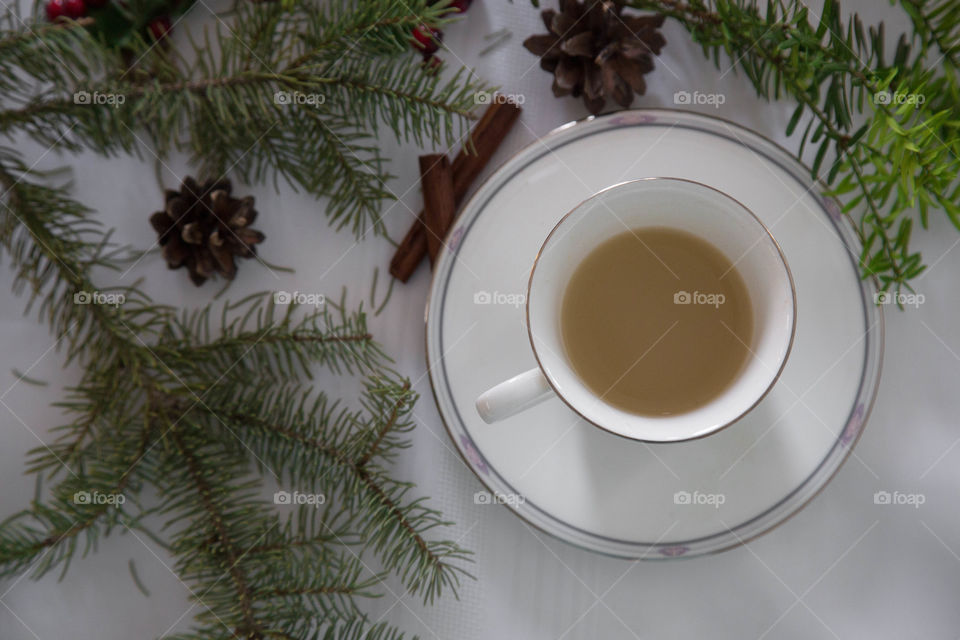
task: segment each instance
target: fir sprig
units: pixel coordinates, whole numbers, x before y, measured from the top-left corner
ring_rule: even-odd
[[[353,637],[360,625],[373,637],[400,637],[388,626],[364,624],[356,599],[375,596],[384,577],[394,573],[409,591],[429,601],[457,586],[468,553],[453,542],[432,539],[434,530],[449,523],[420,499],[410,498],[411,485],[393,479],[386,466],[413,426],[409,415],[416,398],[408,382],[395,374],[367,329],[363,312],[348,312],[339,302],[303,315],[295,305],[279,308],[271,295],[260,294],[235,303],[184,314],[153,304],[133,287],[133,305],[88,309],[81,342],[67,340],[67,351],[85,363],[85,374],[62,405],[70,419],[55,441],[32,452],[31,469],[56,480],[46,501],[37,502],[0,525],[0,577],[31,571],[36,577],[58,567],[65,571],[77,552],[87,553],[110,531],[139,529],[146,515],[164,516],[178,575],[192,589],[198,608],[196,637],[292,638]],[[47,308],[70,307],[80,287],[95,287],[88,273],[108,246],[105,236],[66,196],[64,188],[38,185],[38,176],[21,168],[0,171],[0,176],[18,175],[2,207],[4,224],[29,231],[1,236],[21,280]],[[366,377],[357,409],[348,409],[307,382],[317,367]],[[261,494],[274,483],[322,498],[324,508],[304,506],[292,518],[281,518]],[[160,504],[141,505],[138,496],[145,486],[156,487]],[[55,234],[49,226],[70,219],[78,223]],[[66,243],[61,256],[42,241]],[[83,496],[113,496],[107,503]]]
[[[87,147],[101,153],[167,154],[174,149],[192,153],[203,175],[237,174],[243,181],[285,181],[293,186],[330,199],[327,215],[337,227],[349,226],[357,236],[384,230],[380,213],[384,200],[393,197],[387,183],[391,177],[379,152],[378,128],[385,124],[396,137],[422,144],[451,144],[465,133],[478,91],[485,88],[463,71],[448,77],[427,72],[409,51],[410,32],[421,24],[436,26],[447,22],[445,3],[428,4],[427,0],[398,3],[387,0],[339,1],[318,5],[308,0],[298,0],[288,8],[278,3],[240,3],[231,24],[219,22],[187,46],[162,47],[135,38],[128,44],[130,58],[137,62],[125,71],[117,71],[113,52],[77,25],[0,32],[0,67],[12,91],[0,100],[0,133],[24,132],[45,146],[76,150]],[[25,93],[23,75],[35,82]]]
[[[377,595],[390,575],[427,602],[456,589],[469,554],[456,543],[435,538],[447,521],[388,470],[391,458],[406,445],[415,393],[391,365],[367,328],[364,311],[350,311],[342,298],[312,310],[280,304],[269,293],[184,313],[153,301],[135,284],[109,289],[93,278],[118,270],[125,255],[87,209],[69,197],[69,186],[28,168],[14,148],[0,147],[0,251],[13,267],[16,291],[25,293],[29,310],[48,324],[66,358],[82,365],[82,375],[58,404],[65,416],[52,441],[30,453],[28,469],[51,484],[46,494],[0,524],[0,577],[67,570],[74,556],[92,551],[111,532],[140,531],[156,539],[143,522],[150,516],[164,518],[163,543],[173,555],[177,574],[190,589],[196,605],[193,629],[178,638],[398,640],[404,635],[386,623],[373,624],[363,615],[360,600]],[[399,55],[411,25],[442,22],[443,5],[366,0],[358,5],[334,1],[321,9],[303,4],[242,3],[235,29],[211,32],[220,53],[205,44],[194,47],[192,60],[139,43],[140,62],[125,71],[79,23],[23,29],[8,13],[0,40],[0,130],[11,137],[24,133],[51,147],[112,153],[191,151],[210,172],[233,170],[250,179],[285,179],[312,192],[331,196],[330,218],[360,235],[379,228],[379,203],[390,194],[372,126],[381,122],[400,138],[419,142],[450,140],[472,105],[473,84],[462,75],[445,81],[425,74],[413,60]],[[315,388],[312,378],[351,373],[365,380],[360,398],[349,404]],[[323,506],[305,505],[283,518],[267,496],[277,486],[322,497]],[[286,105],[273,99],[277,91],[319,92],[328,99],[316,106]],[[71,94],[80,91],[125,97],[121,106],[81,104]],[[89,300],[92,293],[122,295],[119,304],[105,305]],[[139,497],[148,486],[160,497],[146,505]]]
[[[909,248],[916,208],[920,224],[927,226],[929,209],[941,209],[960,230],[960,192],[954,180],[960,169],[960,121],[957,94],[957,54],[960,43],[960,9],[950,0],[901,0],[914,23],[914,34],[903,34],[891,56],[885,50],[883,24],[867,28],[856,14],[844,19],[837,0],[826,0],[818,18],[801,1],[771,0],[762,9],[757,3],[738,0],[629,0],[632,7],[655,10],[678,20],[719,67],[725,53],[753,84],[760,97],[777,99],[786,94],[798,102],[787,129],[788,136],[799,132],[799,156],[808,145],[817,145],[811,173],[829,184],[831,193],[842,199],[843,211],[853,217],[863,248],[860,260],[864,277],[877,275],[884,289],[906,286],[925,269],[919,254]]]

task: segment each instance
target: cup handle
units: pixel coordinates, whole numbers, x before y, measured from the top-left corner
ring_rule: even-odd
[[[481,394],[477,399],[475,404],[479,414],[484,421],[489,424],[499,421],[523,411],[549,398],[555,394],[540,368],[533,368],[500,383]]]

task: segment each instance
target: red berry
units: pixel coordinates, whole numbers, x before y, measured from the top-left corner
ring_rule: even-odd
[[[168,16],[162,16],[151,21],[148,25],[149,32],[155,40],[160,41],[167,37],[172,29],[172,24]]]
[[[49,0],[45,7],[46,16],[49,21],[54,22],[58,18],[65,15],[65,0]]]
[[[472,0],[453,0],[450,5],[450,12],[462,13],[466,12],[469,8],[471,4]]]
[[[426,25],[421,25],[414,29],[411,42],[413,46],[425,54],[431,54],[436,52],[439,48],[439,43],[442,39],[442,33],[440,30],[431,28]]]
[[[64,7],[65,15],[73,19],[79,18],[85,15],[87,11],[85,0],[65,0]]]

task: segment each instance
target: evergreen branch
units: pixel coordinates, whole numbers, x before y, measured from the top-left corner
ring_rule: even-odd
[[[398,630],[390,627],[385,623],[372,624],[363,617],[353,617],[317,627],[308,623],[302,618],[298,618],[294,616],[283,616],[278,619],[278,626],[284,629],[272,637],[288,640],[403,640],[406,636]]]
[[[51,186],[51,176],[27,168],[17,151],[0,146],[0,248],[11,260],[17,291],[29,290],[29,303],[84,373],[59,406],[68,414],[51,443],[30,453],[29,472],[58,478],[48,497],[0,524],[0,577],[30,570],[38,576],[90,550],[118,525],[137,530],[147,515],[165,516],[166,546],[175,557],[175,571],[201,607],[188,638],[399,640],[404,635],[387,624],[371,624],[359,611],[357,599],[375,596],[389,573],[429,601],[456,585],[468,553],[452,542],[432,540],[429,532],[448,523],[422,501],[406,498],[413,485],[392,480],[383,467],[403,446],[415,393],[389,369],[389,361],[368,331],[363,310],[348,312],[342,298],[305,314],[295,304],[282,308],[265,294],[180,315],[149,300],[138,284],[103,288],[91,276],[117,272],[123,252],[84,207],[69,198],[69,185]],[[26,135],[55,149],[138,154],[148,140],[160,156],[177,149],[189,151],[211,172],[233,171],[260,180],[282,178],[313,193],[331,195],[330,220],[360,236],[382,229],[378,205],[391,195],[372,126],[381,120],[402,140],[449,143],[469,113],[475,84],[461,76],[445,81],[426,76],[403,52],[411,26],[444,22],[444,3],[336,0],[319,10],[309,4],[241,4],[232,32],[216,31],[216,46],[196,45],[191,58],[134,40],[130,52],[143,64],[118,69],[115,52],[91,37],[83,22],[20,28],[12,11],[0,19],[12,28],[0,31],[0,132],[15,138]],[[319,487],[331,500],[323,509],[303,507],[284,520],[262,498],[266,467],[301,487]],[[360,373],[367,381],[356,411],[305,384],[319,366],[329,374]],[[276,91],[317,92],[332,99],[315,107],[278,104]],[[116,106],[82,102],[83,91],[123,98]],[[146,486],[157,488],[158,506],[141,506],[140,493]],[[119,295],[117,304],[102,304],[90,294]],[[368,571],[363,556],[374,555],[381,573]],[[364,67],[358,60],[390,55]]]
[[[395,55],[408,51],[410,34],[414,28],[426,24],[439,27],[451,21],[448,1],[425,4],[401,2],[388,3],[386,7],[379,3],[361,2],[350,6],[332,2],[311,10],[324,12],[325,28],[318,34],[306,34],[303,39],[307,51],[294,61],[292,67],[309,63],[313,56],[308,52],[360,48],[368,55]]]
[[[196,616],[210,638],[222,634],[222,619],[241,637],[281,637],[276,625],[260,611],[282,612],[276,618],[310,620],[315,630],[357,614],[354,598],[373,595],[384,576],[360,577],[360,559],[346,560],[333,549],[356,547],[352,554],[377,553],[383,567],[430,600],[446,587],[455,588],[460,569],[449,562],[467,557],[454,543],[428,541],[427,531],[446,523],[419,501],[404,502],[409,485],[392,481],[376,463],[404,444],[394,435],[411,427],[405,418],[415,397],[407,384],[390,380],[383,353],[367,333],[363,313],[347,313],[341,300],[300,318],[294,305],[281,309],[263,293],[232,304],[224,304],[217,324],[211,306],[179,317],[163,307],[135,303],[103,308],[99,305],[69,305],[84,312],[85,332],[70,353],[85,363],[86,373],[63,406],[75,417],[49,449],[35,451],[33,471],[57,471],[65,455],[75,475],[58,483],[51,504],[39,504],[0,526],[0,575],[10,575],[30,566],[39,575],[58,565],[66,570],[85,533],[87,551],[118,522],[134,529],[146,511],[133,515],[113,506],[79,505],[70,497],[78,490],[135,498],[144,483],[159,487],[164,502],[154,511],[167,515],[178,575],[195,589],[206,608]],[[61,309],[80,287],[94,287],[88,271],[102,260],[106,236],[95,226],[64,225],[64,213],[75,210],[64,194],[7,172],[7,233],[4,237],[21,281],[50,309]],[[275,538],[269,532],[279,524],[256,494],[261,481],[247,476],[251,451],[273,442],[277,449],[256,456],[303,485],[324,484],[327,495],[341,497],[339,511],[314,514],[315,524]],[[349,411],[322,395],[310,403],[311,390],[298,384],[319,363],[334,371],[361,371],[371,375],[359,411]],[[220,385],[224,364],[235,365],[248,386]],[[263,567],[262,557],[299,557],[299,564]],[[323,477],[317,478],[316,457],[324,458]],[[145,299],[136,287],[128,288],[131,300]],[[142,431],[150,440],[132,437]],[[346,478],[336,472],[352,469]]]
[[[899,0],[899,3],[911,19],[915,32],[920,38],[925,50],[934,49],[936,57],[934,62],[938,64],[945,62],[955,72],[960,69],[960,8],[956,3],[949,0]],[[924,58],[930,63],[929,57]]]
[[[79,385],[67,388],[67,399],[54,404],[72,417],[72,421],[54,428],[52,432],[60,434],[54,441],[30,451],[27,472],[47,472],[49,478],[61,475],[67,470],[79,474],[84,471],[84,466],[91,455],[99,455],[98,450],[113,443],[118,430],[117,425],[135,425],[143,415],[143,422],[148,422],[149,407],[144,405],[138,392],[141,374],[140,365],[135,361],[130,369],[119,358],[106,358],[90,366]]]
[[[384,228],[380,211],[376,204],[394,196],[385,184],[392,176],[382,170],[383,161],[376,146],[368,145],[375,140],[366,133],[358,134],[351,131],[346,119],[339,117],[323,117],[319,114],[308,111],[302,114],[305,120],[303,130],[315,133],[319,141],[318,153],[327,159],[328,172],[322,179],[331,186],[340,185],[330,198],[335,210],[329,214],[330,222],[339,229],[349,223],[355,236],[362,236],[370,231],[382,232]],[[371,171],[381,175],[382,180],[372,181],[368,178]]]
[[[220,565],[229,576],[234,585],[243,623],[237,628],[239,637],[254,637],[262,632],[261,624],[255,617],[253,595],[246,576],[239,566],[243,553],[229,531],[225,522],[225,514],[214,495],[214,490],[208,478],[216,471],[205,467],[191,449],[187,447],[182,436],[177,429],[170,429],[170,438],[185,466],[186,472],[193,484],[201,505],[207,516],[204,520],[209,523],[214,542],[211,546],[213,552],[221,557]]]
[[[29,97],[33,89],[28,82],[24,87],[24,76],[40,83],[71,85],[78,77],[73,69],[75,65],[92,73],[104,73],[116,63],[115,53],[101,46],[90,38],[87,28],[92,22],[90,18],[82,18],[76,21],[62,21],[55,25],[40,23],[26,24],[15,14],[14,9],[8,9],[0,18],[0,22],[6,22],[8,27],[0,32],[0,87],[5,90],[5,97],[20,96]]]
[[[678,20],[719,67],[722,54],[726,52],[763,98],[778,98],[783,91],[799,103],[788,125],[788,136],[800,130],[800,157],[807,143],[819,145],[811,171],[813,178],[823,178],[830,186],[830,193],[841,200],[845,214],[864,208],[855,226],[862,244],[861,266],[864,277],[876,275],[884,287],[900,288],[924,271],[918,253],[908,250],[912,227],[911,209],[919,205],[921,222],[925,227],[928,208],[940,208],[960,228],[959,194],[950,182],[960,169],[956,102],[948,103],[935,90],[945,84],[956,87],[955,71],[924,67],[924,55],[932,45],[948,53],[957,43],[957,25],[960,21],[956,11],[944,12],[942,3],[906,0],[916,25],[939,25],[936,31],[916,29],[926,43],[916,51],[906,36],[901,37],[890,63],[884,57],[882,25],[867,30],[855,14],[843,23],[837,1],[826,1],[818,23],[810,24],[807,8],[799,2],[769,2],[766,11],[738,0],[631,0],[631,7],[657,10]],[[824,160],[832,154],[837,160],[825,166]],[[819,167],[829,166],[822,176]]]
[[[302,376],[312,378],[311,367],[319,364],[336,373],[374,370],[388,360],[367,329],[365,314],[361,311],[346,313],[342,304],[330,302],[297,320],[298,303],[278,307],[269,293],[251,296],[237,303],[224,305],[218,337],[211,337],[210,308],[185,315],[169,326],[156,350],[162,359],[183,364],[180,372],[183,376],[202,375],[213,377],[229,375],[239,380],[248,380],[253,376],[267,376],[274,380],[290,380]],[[227,314],[235,311],[243,313],[228,322]],[[184,358],[188,352],[200,357]]]
[[[9,51],[16,51],[26,43],[31,43],[61,34],[63,30],[67,30],[88,27],[93,23],[93,18],[84,17],[77,20],[63,23],[42,25],[26,30],[15,28],[8,30],[0,30],[0,57]]]
[[[304,505],[289,516],[283,524],[265,530],[258,543],[247,551],[248,554],[262,556],[265,563],[301,562],[306,556],[327,554],[331,548],[338,546],[361,547],[362,541],[356,534],[351,524],[353,517],[348,510],[327,502],[318,515],[316,506]]]
[[[23,131],[44,145],[73,150],[88,148],[104,154],[144,152],[140,132],[161,157],[177,149],[190,152],[207,175],[235,172],[244,180],[284,180],[294,187],[331,198],[327,216],[338,228],[349,224],[356,237],[385,231],[378,215],[383,201],[394,196],[385,185],[390,178],[377,151],[376,131],[383,121],[398,139],[422,144],[451,144],[462,136],[475,104],[474,95],[484,87],[461,72],[447,79],[426,72],[410,54],[402,55],[411,30],[421,24],[436,26],[446,21],[443,3],[427,4],[427,0],[393,3],[382,0],[364,0],[357,4],[339,0],[318,12],[312,3],[298,2],[290,12],[270,3],[244,3],[231,26],[214,29],[219,55],[204,44],[194,46],[194,57],[163,54],[142,40],[131,43],[133,57],[143,61],[123,75],[110,72],[110,56],[83,29],[37,30],[31,49],[17,39],[9,48],[19,54],[9,61],[11,75],[24,66],[45,88],[9,102],[0,98],[0,133]],[[39,43],[69,57],[67,65],[49,60],[50,56],[25,55]],[[75,77],[62,77],[66,65]],[[109,97],[109,103],[99,103],[97,96]]]
[[[101,534],[108,533],[112,524],[123,519],[116,501],[98,503],[76,501],[77,492],[83,492],[89,496],[91,491],[118,497],[125,494],[154,435],[152,428],[149,424],[143,428],[138,444],[132,455],[124,449],[128,441],[116,441],[118,452],[111,457],[119,462],[110,465],[111,455],[98,459],[99,474],[91,472],[65,480],[55,489],[56,499],[52,505],[36,503],[29,509],[15,514],[0,524],[0,576],[15,575],[29,566],[35,579],[60,565],[65,573],[78,545],[76,538],[82,533],[87,533],[87,551],[92,548]],[[118,477],[113,478],[114,469],[122,469]],[[110,513],[115,517],[103,522]]]
[[[5,191],[0,197],[0,248],[9,254],[16,268],[14,292],[29,288],[28,311],[39,300],[39,313],[66,347],[68,363],[85,351],[97,350],[130,363],[143,354],[136,349],[131,349],[131,326],[137,326],[141,335],[149,335],[163,325],[170,313],[170,308],[154,304],[137,287],[100,287],[87,275],[92,268],[101,267],[116,271],[117,248],[111,245],[110,234],[88,218],[86,209],[66,197],[66,187],[48,187],[35,181],[46,176],[27,168],[7,149],[0,147],[0,185]],[[123,297],[123,304],[92,304],[95,293]]]
[[[259,601],[272,601],[279,600],[293,611],[310,610],[315,617],[333,618],[346,618],[359,613],[353,601],[358,597],[375,597],[379,595],[370,590],[384,579],[384,575],[375,575],[365,578],[361,577],[365,566],[357,559],[344,560],[341,556],[333,561],[329,552],[320,561],[304,562],[303,556],[294,569],[286,568],[281,571],[265,571],[259,577],[268,579],[263,582],[282,585],[258,590],[256,596]],[[280,574],[273,581],[270,574]]]
[[[355,464],[358,467],[366,467],[373,457],[379,455],[381,445],[387,437],[389,433],[395,429],[401,417],[401,413],[405,406],[406,400],[402,395],[410,390],[410,386],[409,381],[405,381],[402,386],[400,397],[391,408],[387,417],[373,432],[371,441]]]
[[[441,87],[439,75],[423,73],[419,62],[411,61],[404,65],[397,65],[395,61],[383,60],[345,59],[334,70],[334,76],[324,81],[331,92],[332,107],[344,118],[353,113],[376,136],[381,121],[386,122],[397,137],[406,140],[412,139],[420,146],[431,139],[424,136],[431,130],[450,131],[454,116],[461,116],[461,125],[476,106],[475,98],[479,85],[462,79],[464,75],[463,69]],[[462,136],[466,129],[461,126],[457,136]]]
[[[361,578],[359,557],[349,562],[331,549],[352,547],[377,553],[386,571],[396,573],[410,589],[432,599],[447,587],[455,589],[460,569],[449,562],[467,557],[454,543],[427,541],[426,531],[446,523],[419,501],[404,502],[409,485],[391,480],[376,464],[404,444],[394,435],[411,427],[405,418],[415,397],[408,384],[385,378],[384,357],[366,330],[363,313],[345,313],[343,304],[330,303],[298,320],[295,305],[282,312],[264,293],[223,307],[218,325],[210,307],[177,317],[164,308],[121,305],[98,314],[88,306],[89,327],[76,352],[89,368],[64,405],[76,418],[50,448],[35,452],[34,471],[57,470],[63,455],[77,462],[74,473],[58,485],[51,505],[37,505],[0,526],[0,574],[9,575],[31,565],[39,575],[58,565],[67,568],[85,532],[87,550],[116,523],[136,528],[139,518],[112,506],[83,507],[69,501],[74,491],[85,490],[134,497],[144,482],[160,487],[164,500],[157,512],[169,515],[168,527],[179,527],[171,545],[181,579],[194,584],[206,608],[196,619],[214,629],[225,619],[242,637],[276,637],[276,626],[258,613],[264,606],[291,619],[327,620],[348,619],[358,612],[353,598],[373,595],[383,575]],[[44,215],[58,211],[37,206],[43,198],[10,198],[11,218],[28,230],[11,255],[35,297],[50,288],[37,269],[75,288],[49,295],[49,306],[62,307],[64,296],[79,286],[89,286],[90,254],[103,249],[95,227],[55,266],[30,256],[53,257],[40,238],[55,246],[70,239],[80,225],[70,226],[62,236],[49,230]],[[313,514],[315,524],[274,537],[265,505],[254,495],[260,481],[245,478],[251,451],[272,444],[274,449],[256,456],[302,486],[320,485],[341,503],[340,510]],[[311,402],[311,392],[296,382],[319,363],[333,370],[380,372],[368,381],[360,411],[349,411],[321,395]],[[265,373],[253,387],[219,386],[222,365],[237,357],[243,379],[258,379],[247,374]],[[265,568],[258,557],[286,557],[291,553],[300,559],[291,569]],[[111,357],[88,361],[91,345],[110,345]],[[18,195],[33,182],[19,181],[9,187]],[[151,436],[138,440],[130,436],[138,427]]]
[[[361,402],[364,408],[359,411],[350,411],[330,403],[323,393],[311,400],[310,395],[294,388],[268,393],[246,390],[240,397],[234,392],[213,393],[205,407],[196,410],[210,414],[209,429],[221,428],[221,420],[231,425],[259,464],[286,471],[284,480],[303,491],[321,493],[358,513],[367,514],[363,519],[355,519],[359,537],[378,554],[385,569],[399,573],[410,590],[430,601],[445,588],[456,589],[462,568],[450,562],[468,559],[466,552],[452,542],[427,541],[426,534],[430,529],[448,524],[419,500],[407,501],[405,497],[410,485],[390,479],[375,461],[390,456],[389,452],[406,444],[395,436],[411,428],[408,417],[415,395],[406,382],[390,384],[386,378],[368,380]],[[283,426],[266,417],[279,413],[284,416]]]

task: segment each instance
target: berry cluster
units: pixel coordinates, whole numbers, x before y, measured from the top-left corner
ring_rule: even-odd
[[[45,6],[46,15],[49,21],[53,22],[62,17],[67,17],[73,19],[77,19],[86,15],[89,8],[99,7],[106,3],[106,0],[48,0]]]
[[[437,70],[443,63],[433,55],[438,51],[443,37],[442,31],[425,25],[420,25],[412,31],[411,44],[414,49],[422,53],[424,61],[424,67],[430,70]],[[448,13],[465,13],[469,8],[473,0],[454,0],[449,4]]]

